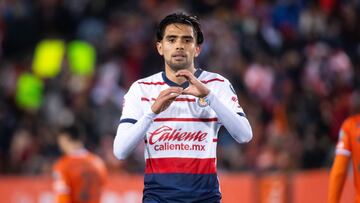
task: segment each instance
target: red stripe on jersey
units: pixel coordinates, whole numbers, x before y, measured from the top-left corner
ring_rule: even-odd
[[[205,84],[215,81],[224,82],[224,80],[217,78],[213,78],[215,79],[205,80],[200,81]]]
[[[184,102],[193,102],[197,101],[195,99],[185,98],[177,98],[173,101]],[[141,97],[141,101],[149,101],[151,100],[145,97]],[[151,98],[152,101],[156,101],[156,100],[155,98]]]
[[[156,122],[163,122],[172,121],[189,122],[215,122],[219,120],[216,118],[157,118],[153,121]]]
[[[197,174],[212,174],[216,173],[216,167],[215,158],[207,158],[203,159],[195,158],[151,158],[146,160],[146,164],[145,173],[149,174],[150,173],[176,173]]]
[[[218,140],[219,139],[215,138],[214,137],[213,142],[217,142]]]
[[[194,97],[193,99],[189,98],[176,98],[175,101],[179,101],[190,102],[195,102],[195,101]]]
[[[141,101],[150,101],[148,98],[142,97],[141,96]]]
[[[151,100],[145,97],[141,97],[141,101],[149,101]],[[157,100],[155,98],[151,98],[152,102],[153,101]]]
[[[163,82],[138,82],[138,84],[151,85],[164,85],[167,83]]]

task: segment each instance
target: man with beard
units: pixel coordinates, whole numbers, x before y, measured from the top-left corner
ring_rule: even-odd
[[[176,13],[167,16],[159,23],[157,34],[157,49],[159,54],[164,57],[165,67],[164,71],[139,80],[133,83],[126,95],[120,122],[114,142],[114,154],[119,159],[124,159],[136,146],[141,141],[145,141],[145,154],[146,164],[144,181],[143,202],[147,203],[162,202],[220,202],[221,196],[216,170],[216,155],[217,133],[222,124],[238,143],[249,142],[252,138],[252,132],[251,127],[238,101],[236,94],[228,80],[221,75],[196,68],[193,60],[200,54],[203,35],[197,18],[181,13]]]

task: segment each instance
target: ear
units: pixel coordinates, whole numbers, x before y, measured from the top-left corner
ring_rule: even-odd
[[[158,52],[162,57],[163,54],[162,46],[161,42],[157,42],[156,45]]]
[[[198,45],[196,45],[195,52],[195,57],[196,57],[200,54],[201,50],[201,47]]]

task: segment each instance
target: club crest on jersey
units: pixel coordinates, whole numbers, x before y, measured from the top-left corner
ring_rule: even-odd
[[[205,97],[201,97],[203,98],[198,98],[198,102],[197,102],[200,107],[204,107],[208,106],[208,103]]]

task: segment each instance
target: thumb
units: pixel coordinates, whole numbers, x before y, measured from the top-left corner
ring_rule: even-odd
[[[191,90],[189,87],[185,89],[182,91],[183,96],[184,95],[192,95]]]

